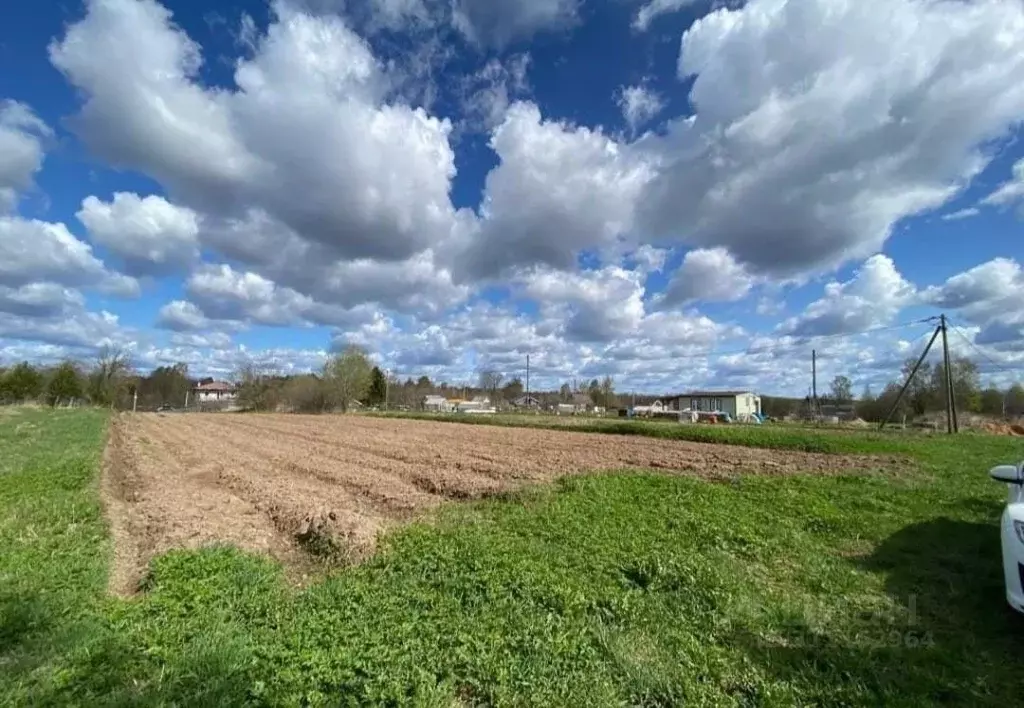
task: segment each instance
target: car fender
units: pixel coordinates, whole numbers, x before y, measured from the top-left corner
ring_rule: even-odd
[[[1024,612],[1024,542],[1019,538],[1013,522],[1024,523],[1024,500],[1019,500],[1022,495],[1022,488],[1018,485],[1012,485],[1017,488],[1010,491],[1011,500],[1018,499],[1006,505],[1002,517],[1001,527],[1002,553],[1007,601],[1017,611]]]

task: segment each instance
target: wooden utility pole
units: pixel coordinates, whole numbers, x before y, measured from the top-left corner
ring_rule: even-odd
[[[137,397],[138,399],[137,390],[137,386],[133,391],[133,413],[135,413],[137,408]]]
[[[924,350],[911,371],[899,393],[893,405],[886,416],[880,424],[879,429],[883,429],[897,409],[904,396],[920,367],[923,363],[931,349],[941,330],[941,327],[936,329]]]
[[[533,408],[530,404],[530,356],[528,353],[526,356],[526,400],[527,408]]]
[[[958,431],[958,422],[957,418],[952,375],[950,364],[947,333],[947,322],[944,313],[940,318],[940,328],[942,336],[944,371],[944,381],[946,393],[947,431],[950,435]]]
[[[942,314],[940,321],[927,345],[908,376],[893,405],[879,427],[880,430],[884,428],[897,409],[910,385],[940,334],[943,338],[945,378],[945,384],[947,399],[947,428],[949,435],[959,431],[955,411],[955,402],[953,398],[952,381],[949,365],[948,346],[946,334],[946,318]]]
[[[812,414],[815,421],[819,420],[820,416],[819,414],[820,410],[818,402],[816,379],[816,350],[812,350]]]

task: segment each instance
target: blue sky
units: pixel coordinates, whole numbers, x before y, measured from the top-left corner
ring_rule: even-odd
[[[822,356],[822,378],[848,374],[859,388],[891,380],[931,326],[920,321],[945,311],[957,326],[952,346],[978,360],[987,380],[1002,385],[1019,379],[1024,363],[1024,273],[1020,266],[1024,184],[1024,85],[1024,11],[1018,1],[851,3],[834,0],[707,2],[700,0],[292,0],[221,3],[95,0],[13,7],[0,29],[0,76],[0,338],[0,361],[88,359],[105,344],[129,349],[140,370],[184,360],[194,372],[226,378],[247,360],[284,372],[315,370],[331,352],[355,343],[396,374],[466,383],[483,367],[521,375],[527,353],[540,386],[611,373],[622,391],[748,386],[765,393],[806,393],[811,349]]]

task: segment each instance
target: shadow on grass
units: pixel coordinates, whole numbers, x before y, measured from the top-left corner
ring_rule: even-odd
[[[82,625],[51,631],[38,627],[19,644],[4,643],[0,650],[0,662],[14,691],[0,699],[6,705],[62,706],[71,705],[137,706],[164,705],[240,705],[257,698],[252,691],[259,682],[253,672],[254,660],[250,646],[236,638],[194,636],[186,640],[187,650],[181,651],[150,645],[148,652],[110,628],[99,617],[86,619]],[[161,661],[158,656],[165,652],[171,654]]]
[[[998,525],[940,518],[906,526],[882,542],[871,555],[853,561],[860,569],[883,574],[886,597],[822,597],[829,614],[815,616],[813,612],[794,612],[770,638],[743,630],[735,638],[749,656],[777,678],[806,688],[804,697],[823,702],[862,700],[867,694],[880,703],[897,702],[1011,705],[1019,701],[1020,676],[1017,658],[1024,647],[1024,619],[1005,605]]]
[[[0,653],[8,653],[16,650],[34,634],[42,630],[46,615],[45,611],[37,597],[30,595],[22,595],[4,592],[0,594]]]

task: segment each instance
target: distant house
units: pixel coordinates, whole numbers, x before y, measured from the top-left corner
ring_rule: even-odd
[[[209,383],[200,384],[194,387],[193,392],[194,400],[201,403],[210,402],[217,402],[234,401],[237,397],[237,393],[235,388],[231,383],[214,381]]]
[[[490,399],[485,396],[475,396],[472,400],[466,401],[462,401],[457,404],[456,410],[461,413],[494,413],[495,409],[491,405]]]
[[[423,406],[424,410],[432,412],[446,413],[454,410],[452,403],[442,396],[436,395],[428,395],[424,397]]]
[[[577,393],[572,395],[570,401],[556,404],[555,409],[556,414],[561,415],[574,415],[587,413],[592,406],[592,402],[589,396],[585,394]]]
[[[541,401],[532,395],[521,395],[513,400],[511,404],[514,408],[523,409],[534,408],[532,409],[541,408]]]
[[[655,415],[659,415],[671,409],[661,400],[656,400],[648,405],[638,405],[633,407],[633,411],[635,415],[644,416]]]
[[[715,412],[725,413],[735,419],[761,414],[761,397],[749,391],[696,391],[682,394],[672,399],[670,403],[671,409],[676,411]]]

